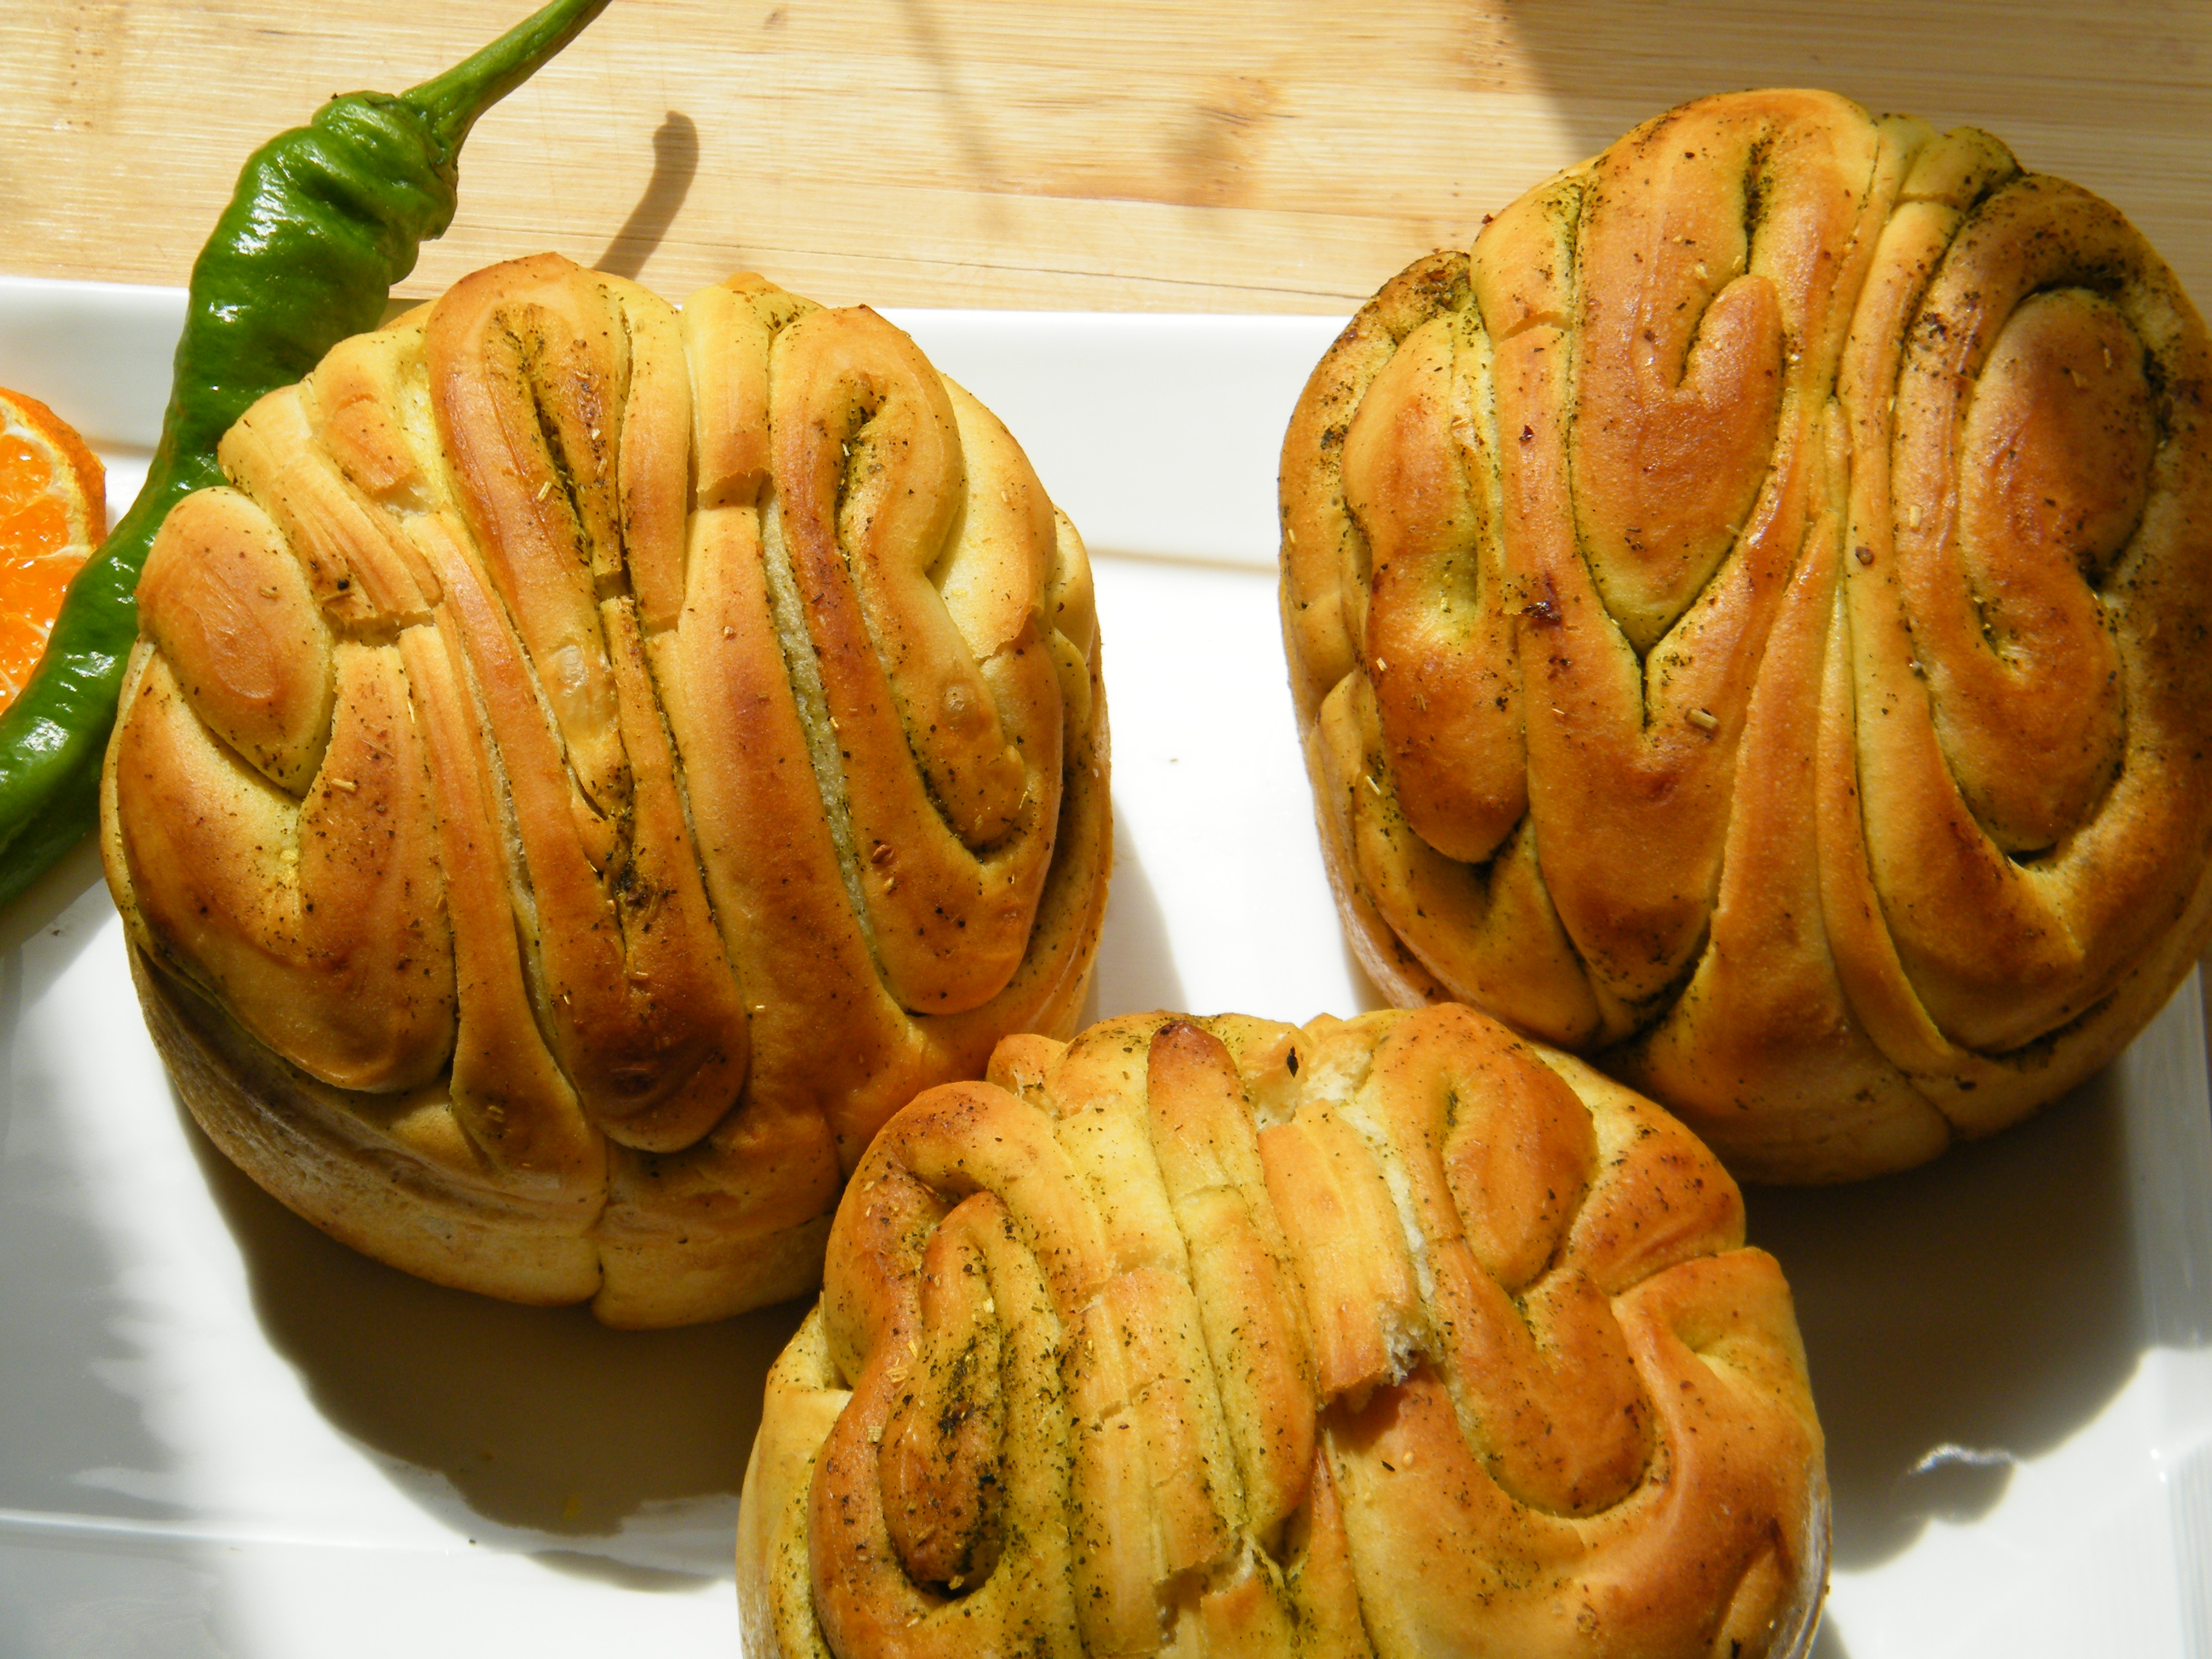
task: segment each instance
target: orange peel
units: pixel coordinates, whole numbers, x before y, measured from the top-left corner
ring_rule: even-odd
[[[69,583],[106,535],[105,468],[76,431],[43,403],[18,392],[0,389],[0,710],[11,704],[37,665]]]

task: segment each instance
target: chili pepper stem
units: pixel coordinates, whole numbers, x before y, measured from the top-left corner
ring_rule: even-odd
[[[430,124],[436,140],[450,151],[459,148],[478,117],[537,70],[604,9],[609,0],[553,0],[539,10],[459,64],[401,94],[403,100],[420,112]]]

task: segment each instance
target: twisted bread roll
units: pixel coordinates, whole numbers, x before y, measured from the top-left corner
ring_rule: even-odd
[[[105,776],[104,854],[152,1026],[188,1103],[222,1149],[274,1194],[347,1242],[428,1278],[524,1301],[579,1301],[621,1325],[696,1321],[792,1295],[813,1283],[837,1188],[880,1123],[921,1086],[976,1072],[1006,1032],[1071,1027],[1086,988],[1109,863],[1104,709],[1085,550],[1002,426],[872,311],[823,309],[748,276],[696,295],[680,313],[642,289],[545,254],[478,271],[430,307],[337,348],[306,381],[256,404],[220,450],[232,486],[191,495],[164,523],[138,590],[142,625]]]
[[[757,1659],[1010,1654],[1316,1656],[1784,1655],[1808,1643],[1826,1558],[1821,1448],[1787,1288],[1771,1257],[1744,1247],[1739,1194],[1711,1158],[1674,1120],[1570,1057],[1528,1045],[1474,1011],[1449,1006],[1291,1027],[1250,1018],[1140,1015],[1094,1026],[1071,1043],[1011,1037],[994,1054],[988,1082],[934,1089],[892,1119],[854,1176],[832,1231],[823,1300],[772,1371],[740,1512],[738,1567],[746,1652]]]
[[[1293,684],[1333,879],[1362,959],[1395,1000],[1464,998],[1600,1062],[1677,1109],[1739,1172],[1784,1180],[1843,1179],[1910,1164],[2025,1115],[2109,1059],[2160,1006],[2212,930],[2212,459],[2206,331],[2170,272],[2114,208],[2061,180],[2025,173],[1992,137],[1865,113],[1832,94],[1765,91],[1686,105],[1521,199],[1460,253],[1417,260],[1362,311],[1312,376],[1284,449],[1282,605]]]

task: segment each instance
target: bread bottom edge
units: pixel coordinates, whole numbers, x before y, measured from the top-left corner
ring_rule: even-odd
[[[830,1213],[771,1231],[708,1231],[695,1224],[656,1234],[626,1227],[616,1237],[598,1231],[601,1198],[564,1192],[545,1200],[468,1184],[362,1123],[326,1095],[338,1092],[304,1079],[256,1042],[197,991],[130,948],[131,973],[151,1036],[181,1100],[215,1146],[268,1194],[325,1233],[363,1254],[433,1283],[527,1305],[556,1306],[589,1301],[604,1323],[629,1329],[710,1322],[807,1293],[818,1287]]]

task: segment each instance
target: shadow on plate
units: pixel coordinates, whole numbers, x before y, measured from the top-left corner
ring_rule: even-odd
[[[1346,933],[1342,939],[1341,945],[1346,966],[1353,988],[1354,1004],[1352,1008],[1344,1011],[1343,1017],[1388,1009],[1395,1006],[1374,983]]]
[[[583,1309],[528,1309],[428,1284],[340,1245],[262,1192],[208,1141],[179,1101],[194,1153],[245,1260],[256,1313],[273,1348],[297,1369],[314,1404],[333,1425],[380,1456],[392,1481],[464,1537],[526,1553],[551,1570],[587,1574],[633,1589],[685,1588],[729,1573],[737,1497],[760,1413],[766,1372],[807,1310],[801,1301],[710,1325],[653,1333],[604,1328]],[[1181,1004],[1162,908],[1139,864],[1125,852],[1116,867],[1093,997],[1111,1012]]]
[[[1154,889],[1134,851],[1134,842],[1117,804],[1114,821],[1115,854],[1091,991],[1081,1018],[1084,1025],[1127,1013],[1159,1010],[1185,1012],[1185,992],[1175,963],[1164,914]]]
[[[49,990],[113,917],[89,837],[0,912],[0,1509],[134,1520],[183,1519],[191,1510],[177,1488],[173,1453],[148,1425],[148,1383],[157,1370],[141,1334],[145,1325],[112,1249],[98,1197],[85,1183],[98,1155],[86,1150],[64,1035],[51,1029],[42,1005]],[[0,1616],[0,1650],[14,1650],[4,1616]],[[78,1650],[122,1653],[125,1647],[88,1643]],[[5,1585],[0,1583],[0,1610],[12,1605]]]
[[[103,883],[96,840],[89,834],[14,899],[0,908],[0,957],[23,951],[23,994],[33,1002],[94,936],[100,922],[112,912],[104,900],[88,907],[81,916],[68,917],[71,907]],[[24,948],[42,932],[63,947],[41,946],[34,954]]]
[[[340,1245],[266,1195],[205,1139],[179,1102],[196,1156],[244,1257],[257,1314],[272,1346],[298,1370],[315,1405],[334,1425],[380,1455],[394,1483],[463,1537],[528,1553],[552,1570],[587,1574],[635,1589],[687,1589],[730,1572],[737,1494],[760,1415],[765,1373],[806,1311],[801,1301],[709,1325],[655,1332],[617,1332],[600,1326],[584,1308],[529,1309],[428,1284]]]
[[[2129,1379],[2148,1339],[2142,1319],[2130,1237],[2128,1158],[2120,1091],[2108,1071],[2022,1125],[1899,1176],[1833,1188],[1753,1188],[1747,1192],[1751,1240],[1778,1255],[1792,1285],[1827,1444],[1837,1567],[1863,1571],[1908,1548],[1931,1519],[1970,1520],[1986,1513],[2004,1493],[2014,1462],[2051,1450],[2096,1415]]]

